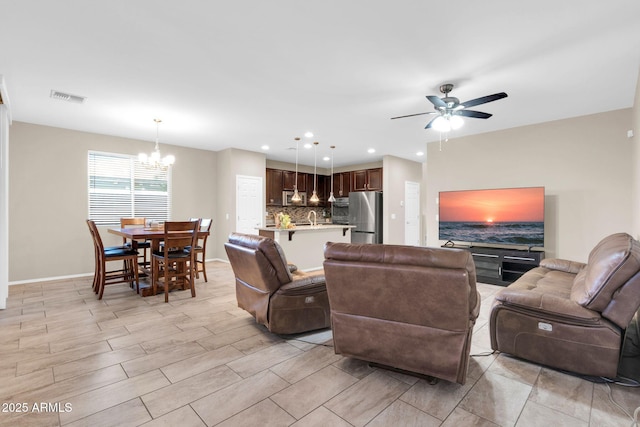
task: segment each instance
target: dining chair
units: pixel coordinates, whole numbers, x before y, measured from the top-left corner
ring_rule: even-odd
[[[202,218],[200,224],[200,231],[208,233],[202,237],[198,237],[194,255],[195,259],[195,269],[196,279],[199,279],[199,273],[202,271],[205,282],[208,282],[206,271],[205,259],[206,257],[206,245],[212,222],[212,218]],[[190,221],[198,220],[198,218],[191,218]]]
[[[139,292],[138,269],[136,268],[138,256],[138,251],[131,248],[113,247],[105,248],[95,222],[91,220],[87,220],[88,227],[94,244],[95,268],[93,287],[94,292],[98,294],[98,300],[102,299],[106,285],[118,283],[130,283],[131,288],[135,285],[137,293]],[[123,269],[107,271],[106,267],[107,263],[113,261],[123,262]]]
[[[195,251],[191,249],[197,245],[197,235],[200,225],[200,219],[193,221],[168,221],[164,223],[164,245],[158,250],[154,250],[151,255],[152,267],[152,287],[154,296],[160,284],[164,285],[165,303],[168,302],[169,288],[181,285],[184,290],[189,285],[192,297],[196,296],[194,281],[195,275]]]
[[[146,217],[135,217],[131,218],[120,218],[120,227],[122,228],[145,227],[146,221]],[[141,265],[138,260],[138,265],[140,265],[144,268],[148,268],[150,263],[147,257],[147,250],[150,250],[151,246],[150,241],[144,240],[139,240],[135,242],[138,249],[142,249],[142,255],[139,256],[143,259]],[[123,238],[123,243],[132,247],[133,249],[133,242],[128,242],[126,238]]]

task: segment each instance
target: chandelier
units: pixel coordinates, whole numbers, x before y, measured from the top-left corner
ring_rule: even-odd
[[[165,170],[175,162],[175,157],[172,155],[168,155],[164,157],[161,157],[159,146],[159,124],[163,121],[159,119],[153,119],[156,124],[156,133],[155,148],[152,154],[148,155],[145,153],[139,153],[138,158],[139,162],[148,167],[154,169],[158,169]]]

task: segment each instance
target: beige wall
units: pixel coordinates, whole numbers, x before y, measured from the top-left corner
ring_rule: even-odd
[[[9,243],[10,265],[9,278],[10,282],[93,273],[94,265],[92,242],[85,222],[88,215],[88,202],[87,151],[92,150],[136,155],[140,151],[151,151],[154,143],[17,122],[10,127],[10,152]],[[213,240],[216,233],[215,199],[216,153],[188,148],[161,144],[160,150],[165,154],[174,154],[177,159],[172,171],[172,219],[185,219],[192,216],[211,217],[214,225]],[[106,244],[118,244],[121,240],[100,229]],[[208,256],[212,256],[212,250],[208,247]]]
[[[422,164],[417,162],[399,158],[392,156],[384,156],[383,161],[383,239],[385,244],[404,244],[405,235],[404,206],[404,198],[405,182],[410,181],[420,183],[422,193]]]
[[[453,138],[443,144],[440,152],[437,144],[428,144],[427,151],[426,203],[427,245],[439,245],[436,201],[439,191],[508,187],[545,186],[545,242],[546,256],[585,261],[590,250],[602,238],[611,233],[621,231],[632,232],[632,183],[633,179],[632,144],[627,137],[627,131],[632,124],[632,109],[624,109],[610,112],[522,127],[463,138]]]
[[[218,152],[216,186],[219,197],[216,201],[217,216],[221,219],[218,224],[218,231],[215,242],[216,258],[224,259],[228,259],[224,248],[224,244],[227,240],[229,233],[235,231],[236,223],[236,176],[239,175],[261,177],[263,182],[263,202],[265,198],[264,193],[266,190],[265,176],[266,168],[266,157],[263,153],[259,153],[236,149],[227,149],[222,151]]]
[[[403,197],[405,180],[421,182],[427,246],[440,245],[437,236],[437,193],[442,190],[544,185],[546,189],[546,257],[556,256],[585,261],[589,250],[604,235],[618,231],[627,231],[640,238],[640,137],[639,83],[634,108],[450,140],[438,151],[438,144],[428,144],[426,162],[422,164],[390,156],[381,162],[341,168],[346,170],[384,166],[385,216],[385,243],[402,243],[404,235],[403,213],[399,207]],[[15,122],[10,128],[9,277],[10,282],[92,273],[93,269],[93,254],[85,220],[87,216],[87,150],[135,154],[153,148],[148,142]],[[229,233],[235,229],[235,175],[260,176],[264,182],[266,165],[280,167],[287,163],[267,163],[265,154],[235,149],[212,152],[162,144],[161,152],[174,154],[178,160],[173,168],[173,220],[197,216],[213,218],[212,235],[209,240],[207,258],[226,258],[223,245]],[[103,231],[107,244],[116,244],[119,240]],[[632,139],[627,138],[629,128],[637,134]],[[397,220],[389,219],[396,212]]]

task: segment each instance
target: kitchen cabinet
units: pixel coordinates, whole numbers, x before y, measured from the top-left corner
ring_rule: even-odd
[[[283,200],[282,201],[283,181],[283,171],[275,169],[266,169],[266,202],[267,206],[282,206]]]
[[[295,175],[295,171],[283,171],[283,191],[294,191]],[[297,186],[298,192],[307,192],[307,173],[298,172]],[[312,191],[313,187],[312,189],[308,191]]]
[[[333,175],[334,179],[333,187],[334,197],[348,197],[349,193],[352,189],[351,186],[351,172],[342,172],[340,173],[336,173]]]
[[[328,206],[327,200],[329,196],[330,176],[321,175],[317,175],[316,190],[319,200],[318,204],[314,204],[309,201],[311,197],[314,187],[314,174],[308,174],[307,183],[307,195],[308,205],[312,206],[316,206],[323,207]]]
[[[351,189],[353,191],[382,191],[382,168],[374,168],[370,169],[360,170],[351,172],[351,178],[352,182]]]

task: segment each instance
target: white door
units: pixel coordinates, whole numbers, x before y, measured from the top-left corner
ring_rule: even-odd
[[[251,234],[258,234],[257,227],[262,227],[264,215],[263,214],[264,205],[263,194],[263,186],[262,177],[236,175],[236,212],[237,216],[236,227],[236,232]]]
[[[405,181],[405,245],[421,246],[420,245],[420,184],[416,182]]]

